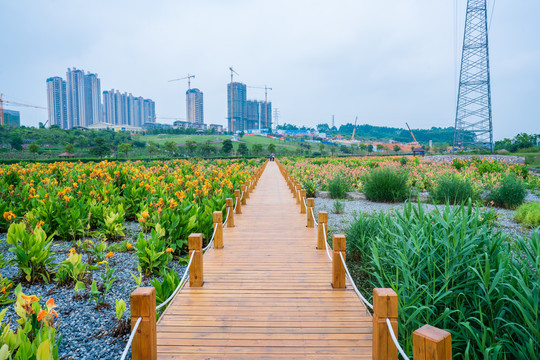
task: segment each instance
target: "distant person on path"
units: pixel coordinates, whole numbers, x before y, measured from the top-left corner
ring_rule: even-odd
[[[270,161],[275,161],[275,155],[273,152],[270,156]]]

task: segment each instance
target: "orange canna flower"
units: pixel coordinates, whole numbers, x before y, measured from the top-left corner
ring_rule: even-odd
[[[37,320],[40,321],[41,321],[48,315],[47,311],[43,310],[40,310],[40,311],[37,316]]]
[[[132,247],[132,244],[129,242],[126,243],[126,247],[129,251]]]
[[[166,251],[168,253],[172,253],[174,250],[171,248],[167,248]]]
[[[105,255],[107,256],[105,257],[110,258],[114,256],[114,253],[112,252],[110,252]]]

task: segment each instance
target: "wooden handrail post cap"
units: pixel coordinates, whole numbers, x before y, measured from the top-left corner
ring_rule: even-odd
[[[413,332],[413,356],[414,360],[451,360],[452,358],[451,334],[444,330],[428,325],[425,325]]]
[[[132,330],[139,317],[143,317],[134,337],[132,345],[132,359],[137,360],[157,360],[157,343],[156,320],[156,295],[155,288],[151,287],[138,287],[130,294],[131,320],[131,326]]]
[[[190,287],[201,287],[203,284],[203,254],[202,250],[203,238],[201,233],[193,233],[189,235],[188,240],[189,256],[191,257],[192,253],[195,252],[189,272],[190,282]]]

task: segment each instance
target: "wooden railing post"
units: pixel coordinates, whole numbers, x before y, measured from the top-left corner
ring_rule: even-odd
[[[332,241],[333,246],[332,267],[332,285],[334,289],[343,289],[346,287],[345,280],[345,276],[346,274],[344,266],[340,256],[340,252],[343,256],[344,260],[346,260],[346,239],[345,235],[335,234]]]
[[[301,190],[300,193],[300,212],[301,214],[305,214],[307,210],[306,209],[306,201],[305,203],[306,195],[306,190]]]
[[[326,246],[325,244],[327,237],[327,233],[328,225],[327,227],[328,217],[328,213],[326,212],[321,212],[321,210],[318,214],[318,232],[317,245],[317,249],[321,250],[325,250]]]
[[[213,228],[215,229],[214,242],[214,247],[215,249],[219,249],[223,248],[223,216],[222,211],[214,211],[213,214]]]
[[[389,359],[391,360],[398,359],[398,351],[390,335],[386,321],[387,317],[390,321],[396,337],[398,339],[398,324],[397,320],[398,314],[398,297],[396,293],[393,289],[383,288],[375,288],[373,291],[373,342],[372,349],[373,359]]]
[[[236,214],[240,214],[242,213],[241,208],[242,203],[241,198],[241,194],[240,190],[235,190],[235,200]]]
[[[192,252],[195,252],[189,272],[190,282],[190,287],[201,287],[204,281],[203,276],[203,263],[202,240],[202,234],[198,233],[193,233],[189,235],[188,240],[189,255],[191,258]]]
[[[130,297],[131,315],[131,328],[133,328],[139,317],[143,317],[132,342],[132,360],[157,360],[157,343],[156,320],[156,297],[155,288],[151,287],[138,287],[132,292]]]
[[[247,189],[246,185],[241,185],[241,194],[242,198],[241,203],[242,205],[246,205],[247,201]]]
[[[250,195],[251,191],[252,193],[253,185],[253,181],[251,178],[247,183],[246,188],[247,194],[246,199],[249,199]]]
[[[227,213],[226,218],[227,216],[227,227],[231,228],[234,227],[234,202],[232,198],[227,198],[226,201]]]
[[[314,226],[314,198],[309,198],[306,200],[307,204],[307,212],[306,210],[307,216],[307,227],[309,228],[313,228]]]
[[[413,332],[413,360],[451,360],[452,358],[451,334],[448,332],[429,325],[425,325]]]
[[[301,189],[301,185],[299,184],[297,184],[295,188],[296,204],[299,205],[300,205],[301,197],[300,193]]]

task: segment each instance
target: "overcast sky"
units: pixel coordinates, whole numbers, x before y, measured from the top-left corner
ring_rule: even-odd
[[[116,89],[155,100],[157,117],[185,118],[187,82],[167,82],[190,73],[196,75],[191,84],[204,92],[205,123],[226,124],[226,85],[230,80],[229,65],[240,74],[234,79],[252,86],[270,86],[269,99],[280,112],[280,123],[315,126],[320,123],[330,123],[334,114],[336,126],[353,121],[358,115],[360,124],[403,127],[406,121],[414,128],[446,127],[454,125],[457,83],[466,0],[399,0],[373,1],[266,0],[118,1],[40,0],[16,1],[0,0],[2,55],[0,59],[0,90],[6,99],[46,107],[46,77],[64,76],[70,66],[99,74],[102,90]],[[520,132],[540,133],[540,0],[500,0],[495,3],[490,32],[490,59],[492,83],[493,122],[495,139],[513,136]],[[47,119],[47,111],[12,107],[21,111],[21,124],[36,126]],[[264,90],[248,89],[248,98],[264,100]],[[157,120],[166,123],[174,120]]]

